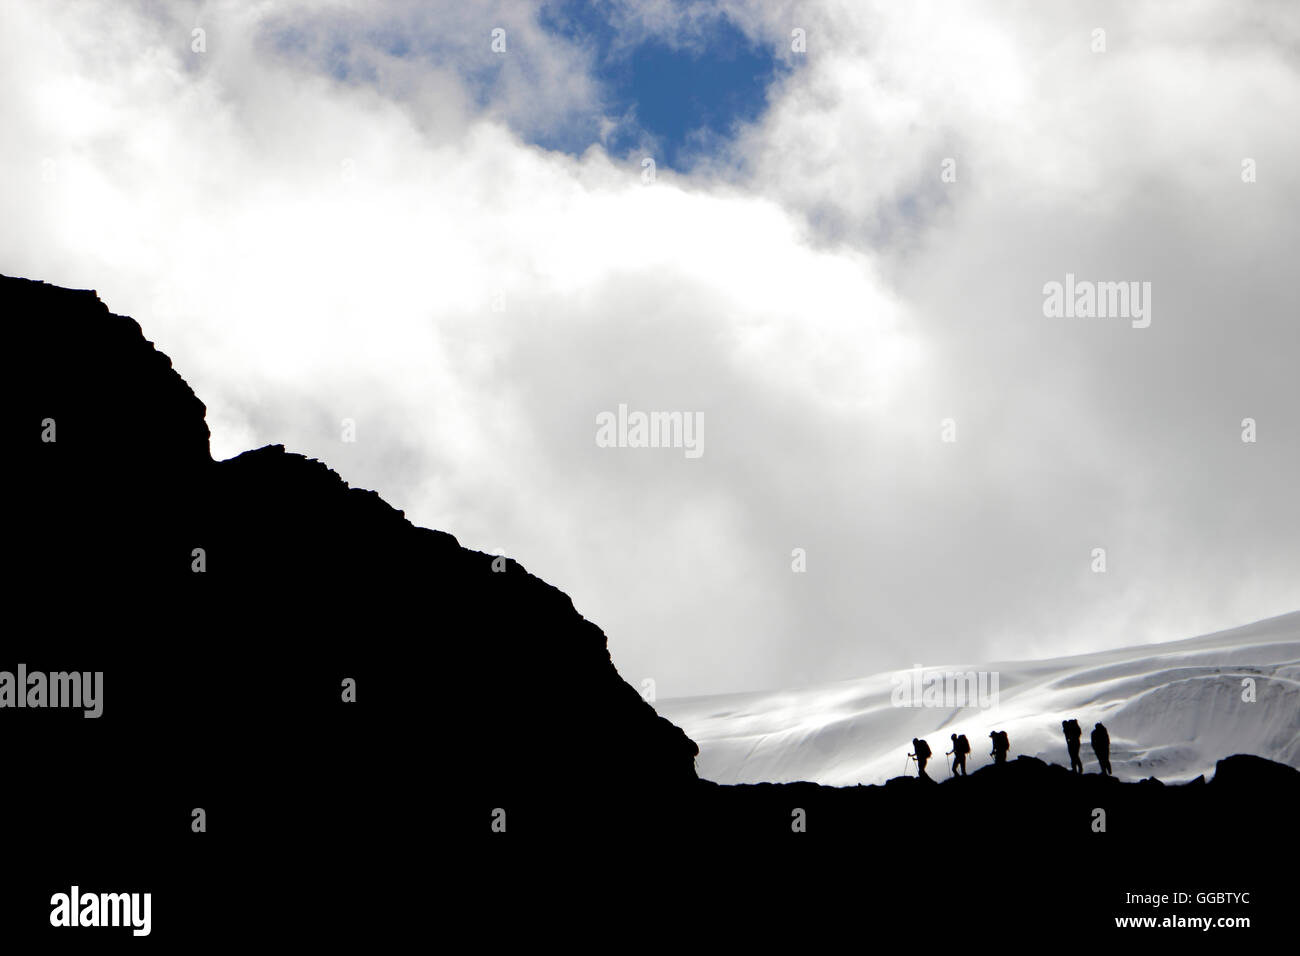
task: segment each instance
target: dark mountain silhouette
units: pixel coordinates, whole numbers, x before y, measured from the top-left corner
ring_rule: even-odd
[[[270,445],[218,463],[210,458],[204,406],[132,319],[110,313],[94,294],[3,277],[0,293],[12,329],[17,328],[24,383],[9,409],[31,434],[21,447],[12,529],[34,587],[66,579],[72,569],[83,568],[79,589],[118,606],[135,594],[153,601],[172,653],[221,621],[224,641],[257,648],[243,665],[254,682],[271,686],[242,693],[243,707],[302,716],[313,691],[303,680],[259,668],[303,665],[304,652],[337,656],[339,677],[368,660],[366,645],[379,641],[410,649],[438,672],[419,675],[421,710],[447,692],[448,668],[479,648],[481,669],[460,673],[453,679],[479,685],[474,710],[463,715],[485,739],[495,739],[494,758],[482,767],[483,780],[546,779],[562,773],[556,752],[541,735],[520,735],[516,718],[542,704],[554,725],[581,728],[583,771],[600,779],[694,780],[694,745],[617,675],[601,630],[577,614],[569,598],[507,559],[501,572],[492,571],[492,556],[461,548],[450,534],[415,527],[373,492],[353,489],[324,464]],[[183,674],[191,700],[213,691],[208,710],[228,710],[233,674]],[[360,694],[374,708],[412,677],[384,671],[363,682]],[[39,440],[45,419],[55,421],[56,442]],[[205,550],[206,571],[192,571],[194,548]],[[118,691],[110,717],[135,704]],[[198,655],[215,664],[225,650],[217,645]],[[129,653],[151,635],[139,635],[114,652]],[[337,679],[320,693],[337,699]]]
[[[2,925],[40,929],[53,894],[76,882],[108,891],[152,890],[157,935],[241,939],[239,919],[213,916],[223,905],[267,926],[306,912],[297,933],[401,938],[427,913],[393,901],[451,882],[440,902],[480,916],[483,933],[500,932],[501,912],[482,910],[505,898],[514,920],[537,909],[582,920],[620,912],[634,920],[660,919],[687,898],[707,908],[749,906],[776,893],[835,920],[845,907],[883,908],[944,887],[969,899],[994,882],[1008,895],[1009,925],[1088,905],[1088,930],[1126,913],[1123,891],[1255,888],[1257,913],[1270,901],[1250,854],[1287,837],[1300,796],[1300,772],[1255,757],[1228,756],[1210,781],[1178,786],[1128,784],[1023,757],[943,783],[899,777],[882,787],[830,788],[807,784],[721,786],[696,778],[695,745],[618,676],[600,629],[577,613],[570,599],[518,565],[460,547],[453,535],[415,527],[375,493],[352,488],[324,464],[270,445],[218,463],[210,457],[204,405],[132,319],[112,314],[93,293],[0,276],[0,300],[10,352],[5,421],[12,456],[5,469],[12,620],[0,652],[0,669],[104,671],[103,717],[88,721],[77,711],[0,710],[3,768],[22,786],[0,785],[7,848],[27,862],[0,906]],[[191,833],[191,808],[206,809],[208,833]],[[356,680],[356,703],[342,702],[343,680]],[[492,832],[495,811],[504,810],[506,833]],[[1106,832],[1093,830],[1096,809],[1105,810]],[[802,810],[807,831],[791,827]]]

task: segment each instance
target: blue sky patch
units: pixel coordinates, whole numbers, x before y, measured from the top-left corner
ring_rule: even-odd
[[[768,88],[790,68],[773,45],[752,42],[736,25],[720,14],[694,23],[689,37],[651,34],[635,45],[619,34],[611,7],[596,0],[563,0],[545,4],[537,14],[542,29],[574,46],[575,68],[590,70],[600,92],[598,105],[574,103],[572,111],[560,116],[506,115],[520,136],[540,146],[577,155],[599,142],[616,158],[648,152],[660,167],[687,171],[698,158],[717,153],[738,124],[755,120],[766,109]],[[342,17],[273,22],[268,39],[276,53],[323,68],[339,83],[374,86],[382,82],[369,50],[386,56],[452,66],[479,109],[490,109],[495,102],[503,68],[529,73],[529,49],[515,40],[508,61],[489,51],[490,21],[486,20],[468,48],[463,36],[449,37],[429,29],[425,22],[374,20],[348,14]],[[613,128],[602,128],[606,119],[615,121]]]
[[[654,38],[630,48],[616,44],[615,30],[592,0],[570,0],[547,9],[540,21],[546,29],[595,50],[595,77],[605,91],[605,114],[618,118],[632,111],[635,124],[621,127],[606,146],[615,156],[642,145],[642,130],[655,145],[657,164],[677,169],[689,168],[694,156],[722,138],[728,138],[737,124],[755,120],[767,106],[767,89],[787,67],[771,47],[751,42],[735,25],[721,16],[705,27],[703,43],[680,46]],[[574,149],[558,144],[543,144],[579,153],[589,142]]]

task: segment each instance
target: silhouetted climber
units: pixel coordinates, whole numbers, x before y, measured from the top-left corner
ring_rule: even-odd
[[[995,764],[1001,764],[1005,762],[1007,754],[1010,748],[1008,734],[1004,731],[992,731],[989,736],[992,740],[993,749],[990,755],[993,756]]]
[[[1061,722],[1066,737],[1067,747],[1071,762],[1071,772],[1083,773],[1083,764],[1080,753],[1082,731],[1077,719],[1072,719]]]
[[[922,739],[913,738],[912,742],[913,744],[914,752],[908,756],[914,756],[918,765],[918,776],[927,776],[925,769],[926,763],[931,755],[931,751],[926,741]]]
[[[1098,722],[1091,733],[1090,738],[1093,749],[1099,761],[1102,775],[1112,775],[1109,753],[1110,741],[1108,733],[1104,725]]]
[[[954,757],[952,768],[952,772],[955,776],[959,770],[962,776],[966,776],[966,757],[970,750],[969,743],[965,735],[958,735],[954,733],[950,736],[953,743],[953,749],[946,754]]]

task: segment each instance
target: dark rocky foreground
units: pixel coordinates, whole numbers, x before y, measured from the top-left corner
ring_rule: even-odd
[[[1125,892],[1250,891],[1252,903],[1232,909],[1266,923],[1282,920],[1295,882],[1294,832],[1300,772],[1252,757],[1230,757],[1208,782],[1177,787],[1072,777],[1062,768],[1024,759],[940,785],[900,778],[883,787],[826,788],[805,784],[722,787],[695,778],[695,745],[618,677],[601,631],[576,612],[569,598],[511,562],[462,548],[450,534],[415,527],[374,493],[351,488],[325,465],[271,445],[219,463],[210,458],[203,404],[132,319],[112,314],[94,294],[0,276],[0,306],[10,347],[5,387],[8,623],[0,647],[0,670],[103,672],[103,716],[92,720],[71,709],[0,708],[1,940],[43,935],[96,948],[255,939],[436,941],[456,922],[483,946],[517,934],[574,941],[613,924],[603,943],[670,945],[691,925],[691,939],[800,939],[813,946],[867,943],[890,931],[939,941],[946,910],[957,906],[969,936],[1039,925],[1064,934],[1115,931],[1113,916],[1152,911],[1123,904]],[[153,893],[153,932],[49,928],[50,896],[75,884],[100,891]],[[206,809],[207,833],[191,832],[194,807]],[[356,702],[342,701],[343,680],[356,680]],[[1093,831],[1096,808],[1106,811],[1106,832]],[[505,833],[492,832],[495,810],[504,810]],[[795,810],[804,810],[806,832],[792,831]]]

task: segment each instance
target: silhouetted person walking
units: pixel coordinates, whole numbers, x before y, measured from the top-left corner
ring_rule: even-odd
[[[1110,741],[1108,733],[1104,725],[1098,722],[1091,733],[1090,737],[1091,743],[1100,765],[1102,775],[1112,775],[1112,771],[1109,756]]]
[[[1071,762],[1071,772],[1083,773],[1084,769],[1080,753],[1082,730],[1076,718],[1061,722],[1066,737],[1067,747]]]
[[[952,771],[954,775],[966,776],[966,757],[970,750],[969,743],[965,735],[951,734],[953,749],[946,754],[954,756]]]
[[[925,769],[927,761],[931,755],[931,751],[926,741],[922,739],[913,738],[912,740],[914,751],[910,756],[914,756],[918,764],[918,776],[928,776]]]
[[[1004,764],[1010,748],[1008,734],[1004,731],[992,731],[989,736],[992,740],[992,745],[993,749],[990,755],[994,758],[995,764]]]

